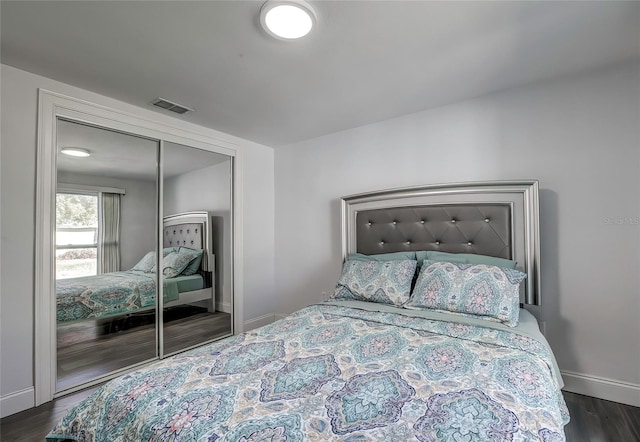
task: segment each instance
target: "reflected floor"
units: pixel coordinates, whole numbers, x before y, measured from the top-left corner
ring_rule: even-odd
[[[156,358],[156,345],[155,314],[150,312],[129,315],[115,318],[80,322],[59,327],[57,333],[57,374],[56,391],[62,391],[131,365]],[[231,333],[231,314],[220,312],[209,313],[203,308],[188,306],[165,309],[164,317],[165,323],[164,336],[165,354],[169,354]]]

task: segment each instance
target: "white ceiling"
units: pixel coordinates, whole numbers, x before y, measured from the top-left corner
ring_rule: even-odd
[[[81,174],[91,176],[103,176],[120,179],[148,180],[155,181],[157,174],[157,141],[101,128],[60,120],[57,126],[57,146],[58,154],[63,147],[78,147],[89,150],[90,157],[76,157],[57,154],[57,172]],[[220,154],[167,142],[164,147],[163,178],[167,179],[189,172],[209,167],[230,160],[227,156]]]
[[[640,59],[640,2],[634,2],[352,1],[310,1],[318,15],[318,26],[307,38],[289,43],[269,38],[259,27],[258,14],[262,1],[149,1],[13,2],[1,1],[1,62],[144,107],[159,96],[193,108],[197,111],[179,118],[274,147],[569,73]]]

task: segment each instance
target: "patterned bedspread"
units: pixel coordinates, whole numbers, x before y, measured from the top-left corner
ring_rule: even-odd
[[[136,271],[124,271],[77,278],[56,280],[57,322],[62,323],[91,318],[102,318],[130,312],[153,306],[155,302],[155,280],[154,275]]]
[[[511,331],[450,322],[330,305],[313,305],[268,326],[181,354],[110,382],[69,412],[47,438],[51,440],[66,438],[83,441],[300,441],[304,440],[393,441],[562,441],[568,415],[553,368],[551,351],[541,342]]]

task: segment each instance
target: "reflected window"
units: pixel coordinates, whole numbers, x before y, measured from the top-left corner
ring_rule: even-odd
[[[96,275],[98,271],[98,193],[57,193],[56,198],[56,279],[62,279]]]

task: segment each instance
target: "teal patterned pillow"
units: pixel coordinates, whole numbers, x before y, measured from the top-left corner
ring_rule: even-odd
[[[416,256],[415,252],[411,251],[409,252],[395,252],[389,253],[368,255],[364,254],[358,253],[349,254],[347,260],[369,261],[381,261],[404,260],[415,260]]]
[[[420,264],[425,259],[432,261],[459,263],[470,264],[484,264],[515,269],[517,265],[517,261],[485,255],[462,253],[451,253],[436,251],[418,251],[416,254],[416,258]]]
[[[150,273],[155,271],[156,261],[156,255],[154,251],[150,251],[130,270],[135,270]]]
[[[181,247],[167,247],[163,249],[163,257],[165,257],[169,254],[173,252],[178,252],[180,248]]]
[[[131,269],[134,270],[143,271],[148,273],[152,273],[156,271],[156,258],[155,251],[150,251]],[[165,257],[169,254],[173,252],[177,252],[180,247],[170,247],[163,249],[163,257]]]
[[[467,264],[443,262],[437,262],[425,260],[409,302],[404,305],[408,309],[432,309],[460,313],[480,318],[504,323],[512,327],[517,325],[519,316],[519,288],[522,281],[526,278],[526,274],[513,269],[483,264]]]
[[[409,299],[412,280],[415,272],[416,260],[376,261],[367,261],[349,260],[344,263],[342,275],[338,281],[336,289],[332,299],[350,299],[368,301],[386,304],[402,305]]]
[[[164,277],[169,278],[175,277],[181,274],[193,260],[197,258],[198,254],[197,250],[187,249],[183,249],[176,252],[172,252],[163,258],[162,267],[163,265],[163,272]]]
[[[180,247],[180,251],[186,251],[187,253],[191,252],[195,252],[196,256],[187,266],[182,272],[182,275],[192,275],[196,273],[199,269],[202,261],[203,253],[203,249],[192,249],[184,247]]]

